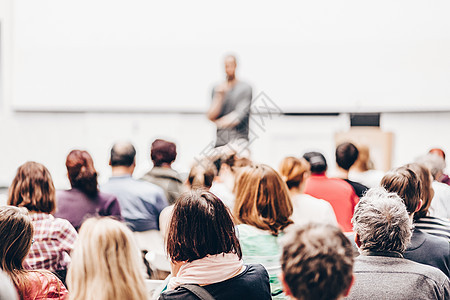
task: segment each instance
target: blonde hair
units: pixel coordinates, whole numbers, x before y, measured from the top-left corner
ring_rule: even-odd
[[[236,220],[241,223],[251,225],[263,230],[270,231],[271,234],[276,235],[286,227],[294,222],[290,219],[293,211],[293,208],[287,187],[285,183],[274,169],[266,165],[262,164],[261,165],[251,166],[242,168],[236,180],[236,200],[233,213]]]
[[[106,217],[104,218],[92,218],[85,221],[81,227],[76,245],[72,255],[72,261],[68,273],[67,281],[70,291],[70,299],[79,300],[99,300],[116,299],[139,300],[148,298],[147,292],[144,283],[143,275],[140,271],[139,264],[140,253],[133,239],[132,232],[121,222]]]
[[[283,179],[286,183],[289,189],[299,187],[302,182],[304,178],[304,174],[310,172],[310,165],[305,158],[286,157],[281,161],[279,169],[280,173]]]

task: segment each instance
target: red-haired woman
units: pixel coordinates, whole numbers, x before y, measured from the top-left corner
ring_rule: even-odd
[[[74,227],[78,231],[82,223],[86,218],[94,216],[114,216],[120,219],[121,215],[119,203],[116,197],[112,195],[103,193],[98,190],[97,175],[92,158],[87,151],[77,150],[73,150],[67,155],[66,164],[69,180],[73,189],[62,191],[58,191],[56,195],[57,199],[57,209],[55,217],[67,219]]]

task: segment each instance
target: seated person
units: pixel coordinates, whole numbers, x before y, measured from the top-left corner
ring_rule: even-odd
[[[381,179],[384,175],[383,171],[375,169],[374,165],[370,157],[370,150],[368,146],[364,145],[357,145],[358,153],[358,157],[350,169],[348,176],[350,180],[360,183],[370,188],[373,187],[379,187]]]
[[[50,173],[44,165],[34,162],[27,162],[18,168],[17,173],[11,184],[9,194],[8,204],[13,206],[24,207],[29,210],[34,229],[33,244],[29,253],[24,263],[25,268],[29,270],[44,269],[53,272],[65,283],[67,268],[70,263],[70,253],[73,249],[77,237],[77,233],[73,226],[66,219],[55,218],[51,213],[55,212],[56,204],[55,190]]]
[[[353,279],[353,250],[351,244],[339,228],[331,225],[326,225],[315,223],[310,223],[289,232],[284,236],[283,250],[281,258],[282,272],[281,277],[285,293],[293,299],[312,300],[316,300],[341,299],[349,294]],[[315,275],[320,273],[320,277]]]
[[[337,146],[335,153],[336,158],[336,162],[341,175],[339,178],[343,179],[350,184],[353,188],[355,192],[358,197],[362,197],[366,191],[367,191],[368,187],[360,183],[348,179],[350,169],[357,159],[359,155],[359,151],[354,144],[347,142],[341,144]]]
[[[308,152],[303,156],[309,163],[311,167],[311,175],[307,181],[304,192],[316,198],[325,200],[329,202],[333,208],[338,222],[344,232],[350,232],[352,229],[351,220],[354,208],[359,199],[351,185],[341,179],[327,177],[326,173],[327,169],[327,163],[324,156],[320,153],[316,152]]]
[[[167,290],[161,294],[159,299],[199,299],[192,290],[192,285],[197,285],[196,288],[208,293],[215,299],[219,300],[232,299],[239,299],[258,300],[271,299],[268,274],[264,267],[258,264],[245,265],[242,260],[242,253],[240,245],[235,233],[235,229],[230,212],[219,198],[210,192],[199,190],[193,190],[182,195],[176,202],[170,224],[167,242],[167,251],[171,259],[172,271],[172,277],[169,282]]]
[[[114,216],[120,219],[121,217],[120,206],[117,198],[113,195],[103,193],[98,190],[97,173],[91,156],[87,151],[73,150],[67,155],[66,164],[69,179],[72,189],[64,191],[58,191],[56,194],[58,208],[55,213],[55,217],[66,219],[72,224],[77,231],[86,217],[101,216]]]
[[[443,170],[438,174],[437,173],[436,180],[439,182],[444,183],[448,185],[450,185],[450,177],[446,174],[445,174]],[[445,160],[446,156],[444,151],[442,149],[438,148],[434,148],[429,151],[430,154],[434,154],[442,158],[442,159],[444,163],[444,169],[445,167]]]
[[[426,264],[438,268],[448,276],[450,276],[450,244],[446,239],[428,234],[414,227],[412,235],[411,241],[403,255],[407,259],[420,263]],[[386,173],[380,184],[389,192],[396,193],[404,202],[412,223],[415,213],[420,210],[422,201],[421,199],[422,193],[420,180],[417,174],[410,168],[404,166],[392,170]]]
[[[325,223],[337,225],[336,217],[333,208],[326,200],[318,199],[304,193],[305,186],[306,182],[310,175],[310,164],[303,158],[287,157],[282,160],[279,169],[280,174],[288,187],[293,207],[292,219],[294,224],[301,225],[312,221],[320,223]]]
[[[68,272],[68,286],[71,291],[71,299],[80,300],[119,299],[135,300],[148,299],[147,292],[144,283],[144,278],[140,268],[141,264],[139,249],[135,243],[132,233],[125,224],[107,217],[101,218],[92,218],[85,221],[80,229],[78,241],[72,255],[73,259]]]
[[[378,299],[394,299],[398,300],[423,299],[450,299],[450,282],[444,273],[437,268],[415,262],[404,258],[403,254],[410,241],[412,224],[405,205],[400,197],[395,193],[390,193],[380,187],[370,189],[357,205],[352,221],[354,225],[355,241],[362,254],[355,259],[354,270],[354,283],[347,299],[369,300]]]
[[[174,143],[160,139],[156,139],[151,146],[151,159],[153,163],[153,168],[142,177],[141,179],[157,185],[163,189],[167,198],[169,205],[174,204],[176,200],[183,191],[184,190],[183,181],[179,173],[172,168],[172,164],[175,160],[177,156],[176,146]]]
[[[24,261],[33,243],[33,222],[28,213],[27,209],[10,206],[4,206],[0,208],[0,265],[4,272],[8,275],[15,286],[19,295],[21,300],[48,299],[68,299],[68,292],[65,286],[55,275],[48,271],[42,270],[26,270],[24,267]],[[14,299],[14,297],[3,298],[0,296],[1,299]]]

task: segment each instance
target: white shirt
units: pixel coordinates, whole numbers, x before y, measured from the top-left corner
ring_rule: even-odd
[[[324,200],[316,198],[306,194],[298,194],[291,197],[292,202],[293,206],[293,213],[291,217],[295,224],[299,225],[311,222],[325,223],[334,225],[338,225],[334,211],[330,203]]]

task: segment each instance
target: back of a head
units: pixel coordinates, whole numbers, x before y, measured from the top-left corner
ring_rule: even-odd
[[[434,153],[428,153],[428,154],[421,156],[415,160],[417,161],[415,162],[422,164],[427,167],[430,171],[434,179],[438,179],[437,177],[441,174],[442,174],[446,166],[445,161],[442,157]]]
[[[413,214],[416,210],[420,203],[420,199],[422,194],[420,178],[414,171],[409,168],[404,166],[388,171],[382,179],[380,184],[389,192],[396,193],[404,202],[406,206],[407,210],[409,214]]]
[[[285,157],[280,164],[279,170],[280,174],[287,185],[289,189],[296,188],[300,186],[304,179],[305,174],[310,173],[310,165],[306,159],[302,158],[290,157]]]
[[[72,150],[68,155],[66,161],[66,166],[68,173],[69,180],[73,188],[76,188],[84,192],[89,195],[93,196],[97,194],[98,190],[97,173],[94,167],[94,164],[91,156],[87,151],[77,150]]]
[[[217,169],[213,162],[208,159],[204,159],[202,160],[196,161],[192,167],[188,176],[188,183],[191,188],[196,189],[200,188],[209,189],[212,185],[214,179],[217,174]]]
[[[358,235],[361,244],[359,249],[369,251],[380,252],[393,251],[403,253],[409,244],[412,233],[412,225],[405,206],[402,200],[396,193],[389,192],[381,187],[369,189],[363,198],[362,197],[356,206],[352,220],[354,232]]]
[[[214,255],[222,253],[236,253],[240,259],[242,256],[240,245],[235,232],[235,227],[230,212],[223,202],[216,196],[210,192],[200,189],[187,191],[179,197],[174,207],[169,227],[167,242],[167,251],[171,259],[177,262],[188,261],[192,261],[206,257],[208,255]]]
[[[0,206],[0,269],[7,273],[16,287],[18,292],[21,297],[26,293],[26,290],[29,286],[24,272],[23,263],[31,247],[33,234],[34,231],[32,221],[28,214],[28,212],[25,208],[10,206]]]
[[[421,164],[415,163],[411,163],[404,166],[415,172],[418,176],[420,180],[421,184],[421,190],[422,194],[421,195],[422,205],[420,208],[420,210],[415,213],[414,218],[418,219],[426,216],[429,208],[434,195],[434,191],[432,188],[432,177],[430,172],[428,168]]]
[[[50,173],[46,167],[39,163],[33,162],[27,162],[18,168],[16,175],[11,184],[9,190],[8,204],[13,206],[24,207],[31,211],[48,213],[52,213],[56,207],[55,188]]]
[[[112,148],[111,147],[110,159],[110,163],[112,167],[119,166],[123,166],[128,167],[132,166],[135,162],[136,151],[134,146],[131,143],[127,142],[121,142],[114,144]]]
[[[274,169],[267,165],[261,164],[242,168],[236,180],[236,184],[235,188],[236,198],[233,212],[235,217],[238,222],[254,226],[260,229],[269,231],[273,234],[276,235],[285,228],[292,223],[291,217],[293,209],[287,186],[280,176]]]
[[[327,169],[327,163],[325,158],[322,153],[316,152],[308,152],[303,155],[303,158],[307,160],[309,162],[311,169],[311,173],[315,174],[319,174],[324,173]]]
[[[166,164],[170,166],[177,156],[176,146],[175,143],[160,139],[156,139],[151,146],[151,158],[155,167],[158,167]]]
[[[86,220],[80,228],[79,235],[75,248],[71,253],[72,261],[68,273],[67,283],[71,293],[71,299],[82,300],[131,299],[131,300],[144,299],[147,297],[143,279],[140,269],[140,258],[141,256],[133,238],[132,233],[125,224],[108,217],[101,218],[93,218]]]
[[[351,143],[348,142],[338,145],[335,152],[336,160],[337,165],[341,168],[348,171],[358,158],[359,152],[355,145]]]
[[[431,154],[435,154],[443,158],[445,162],[445,160],[446,156],[444,151],[440,148],[433,148],[429,150],[430,155]]]
[[[302,300],[322,300],[337,299],[347,293],[351,285],[353,274],[353,252],[351,244],[339,228],[331,225],[317,224],[311,223],[298,228],[288,233],[284,238],[284,242],[281,260],[284,282],[288,285],[290,293],[297,299]]]
[[[359,153],[358,157],[354,164],[357,169],[358,170],[363,172],[366,171],[373,169],[373,164],[370,158],[370,150],[368,146],[367,145],[363,145],[359,144],[357,148]]]

